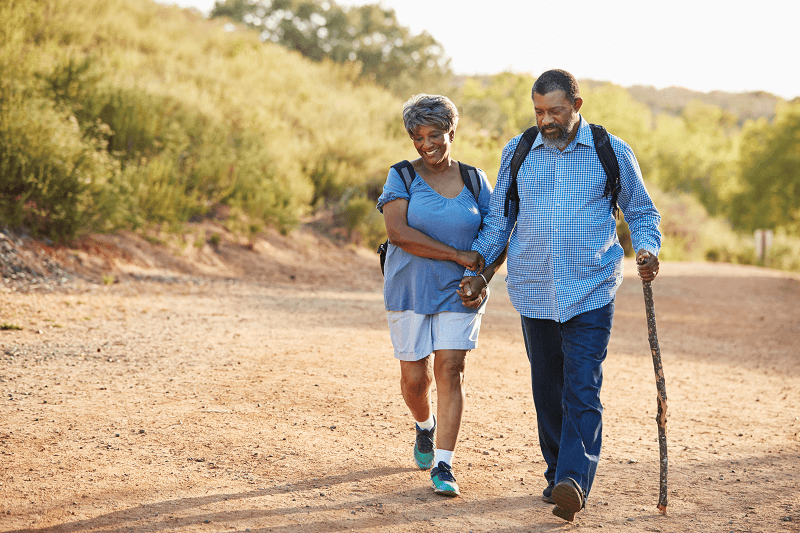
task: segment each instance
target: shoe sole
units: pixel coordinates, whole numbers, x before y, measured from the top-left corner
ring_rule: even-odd
[[[454,490],[438,489],[434,487],[434,491],[435,493],[443,496],[452,497],[456,497],[460,495],[460,491],[458,489]]]
[[[578,490],[568,484],[561,484],[555,486],[552,493],[552,498],[556,505],[553,510],[553,514],[569,522],[573,521],[576,512],[580,511],[582,507],[581,496]]]

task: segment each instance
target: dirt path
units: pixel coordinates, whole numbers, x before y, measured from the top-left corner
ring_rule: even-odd
[[[278,286],[255,281],[192,280],[175,283],[128,281],[108,286],[85,286],[64,292],[0,293],[0,322],[22,326],[20,331],[0,331],[0,532],[128,532],[188,531],[315,532],[355,531],[538,532],[575,530],[689,532],[800,531],[800,304],[798,277],[755,268],[698,264],[665,264],[654,289],[669,401],[670,485],[668,515],[657,514],[658,470],[655,387],[648,345],[641,290],[632,264],[619,295],[603,390],[605,433],[603,457],[587,508],[571,526],[554,517],[540,498],[544,466],[538,449],[528,371],[516,315],[499,283],[495,283],[478,350],[469,355],[467,410],[454,466],[463,497],[446,500],[431,493],[427,473],[411,468],[412,423],[399,392],[397,363],[392,359],[380,292],[380,279],[374,257],[357,256],[322,283],[283,276]]]

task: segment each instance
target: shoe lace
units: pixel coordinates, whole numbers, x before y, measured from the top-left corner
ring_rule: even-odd
[[[452,482],[456,481],[454,477],[450,466],[443,462],[439,462],[438,466],[436,468],[436,472],[434,475],[438,476],[440,481]]]
[[[420,430],[416,437],[416,443],[418,450],[422,453],[431,453],[433,449],[433,441],[431,438],[431,430]]]

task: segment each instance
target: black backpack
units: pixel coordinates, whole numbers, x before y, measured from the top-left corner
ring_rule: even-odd
[[[481,189],[481,182],[476,168],[459,162],[459,164],[462,180],[477,202]],[[410,188],[413,181],[417,174],[409,161],[405,160],[391,166],[396,170],[403,180],[405,185],[406,191],[410,194]],[[389,243],[388,239],[378,247],[377,252],[380,256],[380,264],[382,273],[384,273],[384,266]]]
[[[607,177],[605,188],[604,197],[610,197],[613,215],[618,218],[619,209],[617,203],[620,186],[620,170],[616,155],[611,145],[607,131],[602,125],[590,124],[596,151]],[[517,176],[519,169],[529,153],[539,133],[538,127],[534,126],[525,131],[517,145],[510,164],[511,174],[511,181],[506,196],[504,207],[504,216],[508,219],[511,202],[519,204],[519,198],[517,182]]]

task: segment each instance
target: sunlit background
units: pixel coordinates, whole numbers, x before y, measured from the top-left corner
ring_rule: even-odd
[[[645,2],[524,3],[460,1],[383,0],[384,4],[341,4],[328,0],[176,0],[180,6],[149,0],[49,0],[45,2],[0,2],[0,215],[4,227],[53,240],[67,241],[92,232],[134,231],[156,242],[203,248],[212,233],[248,242],[250,247],[267,232],[312,228],[339,244],[372,248],[387,238],[384,223],[375,206],[392,163],[418,157],[400,119],[403,102],[418,92],[445,94],[457,104],[460,118],[452,156],[484,170],[492,183],[497,178],[503,146],[535,122],[530,93],[535,77],[549,68],[569,69],[581,82],[582,116],[627,142],[635,153],[648,189],[662,215],[662,260],[731,262],[800,271],[800,93],[793,28],[798,18],[798,2],[781,5],[770,0],[745,4],[673,1],[652,6]],[[631,253],[627,224],[620,219],[617,230],[626,253]]]
[[[580,78],[608,81],[625,86],[639,84],[660,87],[678,86],[700,91],[766,91],[788,99],[800,96],[800,78],[793,58],[800,50],[796,35],[800,11],[800,2],[767,1],[751,2],[694,1],[644,2],[638,0],[582,1],[568,3],[516,1],[454,0],[382,0],[380,4],[394,10],[400,23],[416,33],[426,31],[442,44],[456,74],[495,74],[506,70],[536,75],[549,68],[564,68]],[[214,0],[158,0],[165,3],[195,8],[208,15],[214,6]],[[342,6],[361,5],[374,2],[361,0],[337,2]]]

